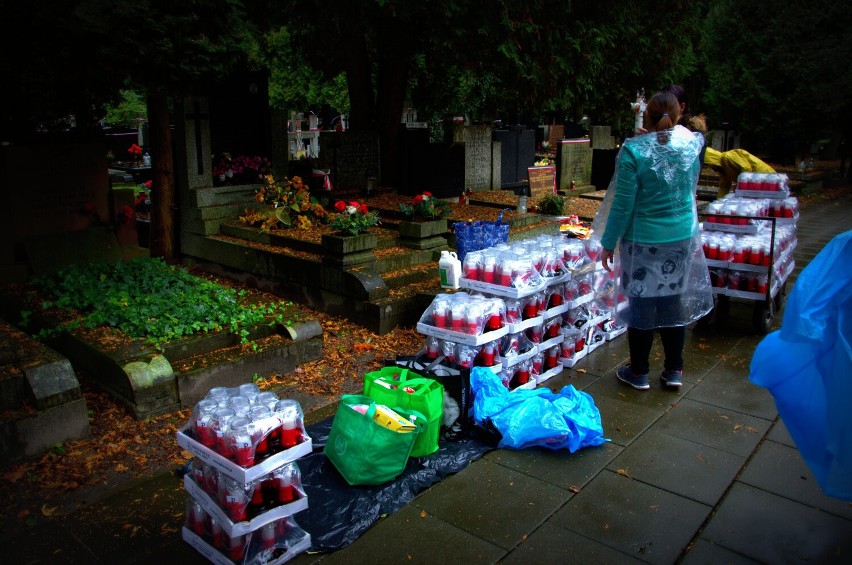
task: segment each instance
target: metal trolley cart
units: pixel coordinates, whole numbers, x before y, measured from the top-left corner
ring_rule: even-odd
[[[792,253],[797,241],[780,241],[777,227],[783,219],[772,217],[739,215],[725,217],[733,223],[712,223],[704,221],[701,231],[738,236],[755,236],[768,231],[768,246],[751,245],[746,253],[737,248],[749,246],[736,239],[721,243],[719,250],[713,249],[714,238],[705,238],[705,255],[711,274],[711,281],[716,299],[716,316],[722,319],[727,317],[731,299],[753,302],[753,327],[758,334],[767,334],[777,313],[780,309],[786,296],[787,279],[795,267],[795,263],[792,259]],[[762,229],[760,222],[765,223]]]

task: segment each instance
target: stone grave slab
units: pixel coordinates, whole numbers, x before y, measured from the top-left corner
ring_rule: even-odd
[[[321,131],[320,136],[320,168],[331,170],[332,183],[335,189],[346,190],[356,189],[365,190],[367,175],[378,176],[381,170],[381,159],[378,133],[371,131],[354,131],[350,130],[343,132]]]
[[[453,130],[453,142],[458,143],[463,143],[465,150],[465,174],[464,179],[465,187],[475,191],[491,189],[492,157],[492,138],[490,126],[480,125],[472,126],[456,126]]]
[[[589,138],[572,139],[562,140],[559,147],[558,158],[560,159],[561,171],[559,181],[559,190],[569,189],[572,180],[577,188],[591,185],[592,161],[592,152]]]

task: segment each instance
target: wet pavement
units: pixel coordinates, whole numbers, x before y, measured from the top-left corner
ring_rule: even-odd
[[[540,449],[492,451],[462,471],[425,490],[401,510],[379,521],[352,545],[330,554],[300,554],[291,563],[532,563],[592,562],[711,563],[852,563],[852,504],[824,495],[784,426],[769,392],[748,382],[750,360],[761,337],[752,330],[752,303],[732,301],[729,318],[687,332],[683,388],[678,392],[665,391],[653,379],[651,391],[638,392],[617,382],[614,370],[628,359],[626,337],[606,343],[581,362],[545,383],[555,390],[568,383],[591,394],[601,412],[605,434],[612,442],[573,453]],[[64,518],[64,527],[41,533],[38,540],[10,546],[17,562],[107,563],[201,563],[205,560],[179,538],[187,496],[175,475],[167,474],[143,479]],[[797,227],[796,268],[788,284],[832,237],[852,227],[852,190],[845,190],[839,198],[816,201],[804,206]],[[658,339],[652,354],[652,367],[661,368],[662,352]]]

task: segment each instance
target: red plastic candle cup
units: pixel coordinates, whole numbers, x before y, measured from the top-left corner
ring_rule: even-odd
[[[542,370],[543,362],[543,357],[540,355],[535,355],[532,360],[532,374],[540,375]]]
[[[579,294],[580,296],[584,296],[592,292],[591,284],[587,281],[582,281],[579,285]]]
[[[459,349],[458,364],[464,368],[472,368],[474,364],[476,353],[473,349],[467,347],[463,347]]]
[[[302,431],[298,421],[292,420],[294,421],[283,422],[281,428],[281,434],[282,448],[287,449],[294,447],[300,443],[302,434]]]
[[[250,436],[246,433],[234,437],[236,457],[237,464],[243,467],[250,467],[254,465],[255,461],[255,450]]]
[[[465,305],[462,303],[457,303],[452,306],[450,311],[451,323],[450,325],[452,330],[462,332],[465,325]]]
[[[487,261],[482,272],[482,281],[488,283],[493,284],[495,281],[495,264],[493,261],[489,263]]]
[[[583,350],[585,346],[586,341],[584,337],[580,337],[576,339],[575,344],[575,352],[579,352]]]
[[[440,313],[436,311],[433,314],[433,320],[436,327],[441,328],[446,328],[447,324],[446,311]]]
[[[561,351],[561,357],[568,359],[573,357],[575,344],[572,342],[567,340],[562,344]]]
[[[733,262],[738,263],[745,263],[745,248],[740,244],[736,244],[738,245],[734,248],[733,255]]]
[[[197,536],[205,536],[205,530],[204,525],[207,514],[206,513],[198,502],[194,501],[191,503],[190,518],[190,524],[193,531]]]
[[[757,276],[756,291],[763,294],[767,293],[768,280],[768,276],[764,274]]]
[[[502,323],[501,317],[499,312],[493,313],[489,316],[487,324],[487,329],[490,331],[496,330],[501,328],[503,324]]]
[[[561,329],[559,324],[555,323],[552,323],[548,328],[548,332],[547,334],[549,338],[554,338],[559,336],[560,330]]]
[[[437,358],[440,353],[440,345],[436,337],[431,337],[427,339],[426,346],[426,355],[431,359]]]
[[[244,545],[244,536],[240,535],[233,536],[229,540],[229,556],[232,561],[240,561],[243,559],[245,550]]]
[[[523,318],[526,319],[532,318],[536,316],[538,312],[537,307],[537,303],[534,301],[530,301],[524,306],[523,313]]]
[[[211,527],[211,531],[212,545],[217,549],[224,549],[224,537],[222,528],[220,524],[212,517],[210,523]]]
[[[503,263],[500,275],[500,280],[499,284],[502,286],[509,287],[512,285],[513,279],[513,270],[509,261]]]
[[[525,368],[522,368],[515,372],[515,378],[518,385],[522,385],[528,383],[530,378],[530,374],[529,370]]]
[[[762,251],[759,244],[751,247],[749,260],[750,264],[756,265],[760,265],[762,261],[761,255]]]
[[[537,300],[537,311],[539,315],[545,312],[547,308],[547,296],[543,293],[539,293]]]
[[[272,549],[275,545],[276,538],[275,523],[271,522],[262,526],[260,534],[261,534],[261,546],[264,550],[268,550]]]
[[[563,297],[561,293],[555,291],[550,297],[550,306],[555,307],[559,306],[563,304]]]
[[[245,520],[247,516],[248,497],[240,485],[234,482],[228,484],[225,499],[225,508],[231,520],[235,522],[239,522]]]
[[[761,250],[761,266],[769,266],[771,258],[771,255],[767,246],[763,246]]]
[[[467,323],[466,333],[473,335],[479,334],[483,326],[482,309],[478,304],[470,304],[467,309],[466,316],[466,325]]]
[[[287,504],[293,502],[295,499],[295,489],[293,477],[290,472],[285,471],[276,476],[277,495],[277,499],[280,504]]]
[[[551,369],[557,366],[558,360],[556,354],[547,354],[544,359],[544,364],[545,370]]]
[[[494,365],[494,354],[495,356],[494,347],[492,344],[487,344],[483,346],[481,353],[483,365],[487,367],[490,367]]]
[[[534,343],[541,343],[542,333],[540,327],[534,327],[529,329],[528,336],[530,340]]]

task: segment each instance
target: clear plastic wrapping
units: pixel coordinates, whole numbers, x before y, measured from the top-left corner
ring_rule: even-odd
[[[618,310],[619,319],[629,326],[646,329],[687,324],[700,318],[713,308],[713,299],[711,283],[701,243],[695,195],[700,168],[698,156],[703,144],[703,136],[676,125],[661,137],[658,131],[628,139],[619,151],[615,172],[602,205],[593,223],[590,241],[599,243],[615,241],[615,262],[621,274],[621,286],[629,300],[628,306]]]

